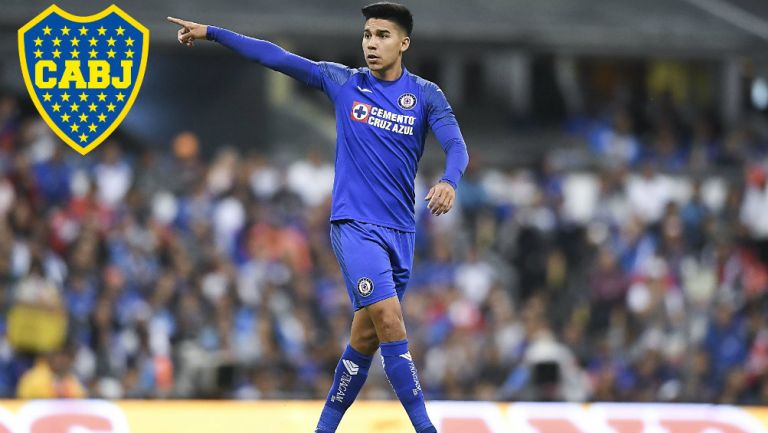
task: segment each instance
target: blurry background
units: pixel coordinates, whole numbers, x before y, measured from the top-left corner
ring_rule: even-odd
[[[420,199],[442,173],[444,157],[432,138],[419,170],[416,260],[404,307],[411,345],[428,399],[472,400],[669,401],[768,404],[768,121],[768,5],[760,0],[477,0],[410,1],[416,30],[405,63],[411,71],[439,83],[456,111],[472,158],[452,213],[434,219]],[[152,30],[148,67],[139,97],[114,136],[84,158],[59,141],[35,112],[23,83],[18,60],[16,30],[50,4],[42,1],[1,0],[0,21],[0,396],[83,396],[121,398],[323,399],[348,335],[351,311],[328,236],[335,132],[332,105],[320,94],[202,40],[193,50],[179,45],[166,15],[220,26],[272,41],[309,58],[362,66],[360,1],[122,1],[119,6]],[[395,397],[376,362],[362,398],[387,399]],[[91,15],[110,3],[63,0],[57,5],[76,15]]]

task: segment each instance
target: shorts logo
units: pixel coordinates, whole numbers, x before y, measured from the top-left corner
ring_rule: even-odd
[[[411,93],[406,93],[401,95],[398,99],[398,104],[402,109],[409,110],[413,108],[417,104],[417,100],[415,95]]]
[[[55,5],[51,5],[18,30],[18,47],[23,78],[31,98],[42,118],[59,138],[79,153],[85,155],[109,137],[127,115],[136,98],[142,83],[147,64],[149,43],[149,30],[116,6],[112,5],[98,13],[87,16],[78,16],[65,11]]]
[[[367,122],[369,116],[371,112],[371,105],[355,101],[352,108],[351,115],[351,119],[355,121],[362,122]]]
[[[365,297],[369,296],[372,292],[374,288],[373,283],[369,278],[359,278],[357,285],[357,289],[361,296]]]

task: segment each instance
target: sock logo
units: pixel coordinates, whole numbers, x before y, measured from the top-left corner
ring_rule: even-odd
[[[398,356],[405,359],[409,361],[409,366],[415,388],[412,389],[413,394],[415,397],[418,393],[422,391],[420,383],[418,377],[417,371],[411,355],[409,351],[405,353]]]
[[[358,374],[359,370],[359,366],[355,363],[349,360],[345,359],[342,360],[344,366],[349,374],[349,375],[354,376]]]
[[[338,402],[343,403],[350,383],[352,379],[352,375],[345,373],[347,372],[342,372],[342,376],[339,380],[337,391],[335,395],[331,397],[331,402]]]

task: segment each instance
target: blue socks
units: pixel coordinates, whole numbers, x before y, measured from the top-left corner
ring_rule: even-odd
[[[417,372],[409,351],[407,339],[395,342],[385,343],[380,344],[382,360],[387,378],[407,413],[417,433],[436,433],[436,429],[427,416],[423,393],[418,379]],[[348,345],[336,368],[333,382],[316,428],[315,433],[335,433],[344,414],[354,401],[366,380],[371,363],[372,357],[361,354]]]
[[[333,382],[320,417],[315,433],[334,433],[338,426],[344,413],[354,401],[366,380],[371,363],[372,357],[359,353],[348,344],[336,368]]]
[[[397,396],[407,413],[417,433],[437,433],[427,414],[423,394],[417,375],[417,371],[410,354],[407,339],[395,342],[381,343],[380,347],[385,373]]]

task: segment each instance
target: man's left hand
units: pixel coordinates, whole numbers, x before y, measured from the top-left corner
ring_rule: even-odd
[[[447,213],[453,206],[456,194],[454,189],[448,182],[440,182],[431,188],[425,198],[425,200],[429,200],[427,207],[433,215],[438,216]]]

